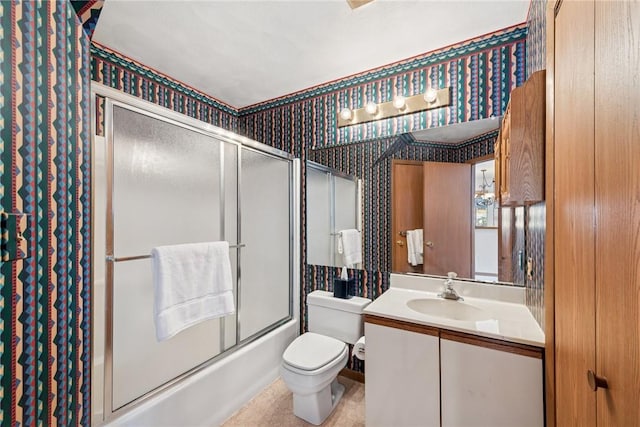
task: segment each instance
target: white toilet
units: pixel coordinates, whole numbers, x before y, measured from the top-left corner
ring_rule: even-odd
[[[349,299],[334,298],[332,292],[314,291],[307,295],[308,313],[308,332],[295,339],[284,352],[281,373],[283,380],[293,394],[294,414],[312,424],[319,425],[329,416],[343,395],[345,387],[337,381],[337,375],[345,367],[350,356],[347,343],[354,344],[363,334],[363,310],[372,300],[355,296]]]

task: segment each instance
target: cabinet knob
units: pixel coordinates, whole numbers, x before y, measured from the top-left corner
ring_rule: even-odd
[[[599,388],[608,389],[608,383],[606,378],[596,375],[592,370],[588,370],[587,375],[589,385],[592,390],[595,391]]]
[[[397,240],[397,245],[402,246],[400,247],[404,246],[404,242],[401,240]]]
[[[424,244],[426,247],[430,247],[430,248],[434,247],[434,243],[430,241],[428,241]]]

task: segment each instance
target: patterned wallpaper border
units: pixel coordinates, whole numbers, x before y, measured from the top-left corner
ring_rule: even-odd
[[[93,79],[114,87],[121,89],[121,87],[112,86],[109,82],[105,82],[106,76],[101,81],[96,74],[100,69],[101,62],[106,62],[155,83],[177,92],[230,115],[236,117],[239,113],[238,109],[212,97],[168,76],[150,68],[107,47],[92,41],[91,48]],[[135,83],[131,89],[137,89]],[[137,96],[137,92],[132,94]]]
[[[498,46],[512,43],[524,39],[527,33],[527,26],[523,23],[460,43],[455,44],[410,58],[357,74],[302,90],[294,93],[252,105],[241,109],[242,114],[249,114],[283,106],[283,105],[297,102],[333,92],[343,90],[353,86],[357,86],[398,74],[402,74],[439,63],[449,61],[462,56],[467,56],[477,52],[494,48]]]

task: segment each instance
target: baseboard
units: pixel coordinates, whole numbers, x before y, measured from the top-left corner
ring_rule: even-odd
[[[340,371],[339,375],[353,380],[362,383],[366,382],[365,381],[365,376],[363,373],[351,370],[352,369],[350,369],[345,368]]]

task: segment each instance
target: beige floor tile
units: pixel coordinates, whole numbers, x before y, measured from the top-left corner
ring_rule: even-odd
[[[275,426],[290,427],[309,426],[313,425],[294,416],[292,395],[280,377],[224,423],[222,427],[266,427]],[[346,386],[345,394],[334,411],[322,425],[329,427],[364,427],[364,384],[339,376],[339,381]]]

